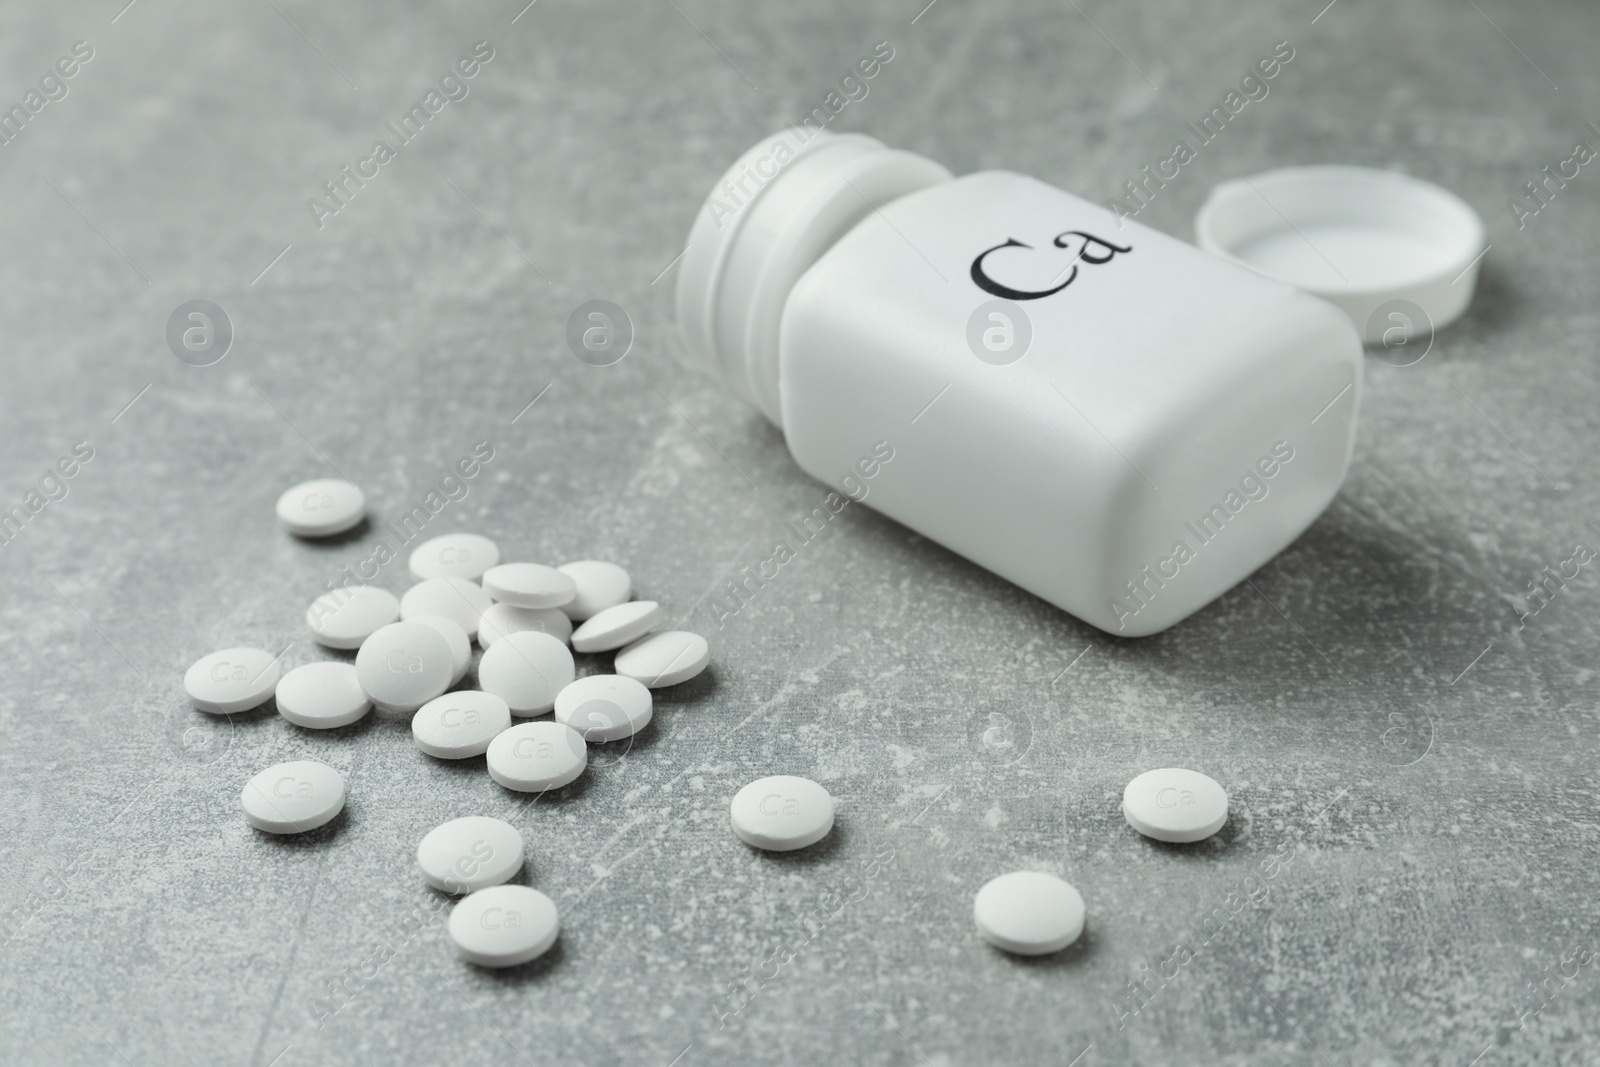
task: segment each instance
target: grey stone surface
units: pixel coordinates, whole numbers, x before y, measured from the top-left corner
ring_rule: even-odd
[[[1595,784],[1600,591],[1589,567],[1519,630],[1518,597],[1596,533],[1596,183],[1588,167],[1519,231],[1507,206],[1521,185],[1596,137],[1599,12],[1590,4],[1288,2],[964,2],[806,5],[505,3],[112,3],[13,5],[0,15],[0,99],[10,106],[78,39],[95,55],[0,153],[3,494],[8,507],[81,440],[94,457],[0,552],[7,682],[0,694],[0,1059],[15,1064],[1312,1064],[1600,1063],[1600,966],[1561,962],[1599,947]],[[1169,634],[1132,643],[1105,637],[864,508],[850,508],[720,628],[711,595],[825,494],[790,462],[779,435],[687,358],[673,332],[669,269],[708,183],[749,143],[812,109],[879,39],[895,58],[835,121],[966,170],[1002,165],[1100,199],[1151,161],[1280,39],[1296,58],[1140,217],[1180,237],[1213,182],[1287,163],[1337,161],[1397,168],[1454,188],[1485,215],[1492,242],[1477,303],[1419,365],[1390,368],[1373,355],[1354,470],[1327,515],[1277,560]],[[184,705],[180,673],[203,652],[243,642],[319,660],[300,619],[313,594],[389,536],[381,522],[329,545],[294,542],[272,520],[281,488],[337,469],[365,487],[382,521],[410,510],[482,439],[495,457],[428,529],[487,532],[516,558],[621,560],[674,622],[709,635],[715,666],[697,682],[659,693],[656,724],[562,797],[517,810],[476,760],[449,766],[417,754],[402,720],[311,735],[266,712],[213,721]],[[558,901],[566,928],[550,958],[503,975],[460,965],[444,938],[444,909],[412,867],[417,840],[447,817],[511,810],[530,847],[525,879]],[[969,906],[983,880],[1021,866],[1060,872],[1080,887],[1091,911],[1085,940],[1056,959],[1019,962],[977,941]],[[839,828],[824,846],[791,857],[752,854],[727,830],[727,800],[745,780],[776,771],[815,776],[840,800]],[[1234,818],[1210,845],[1163,848],[1133,836],[1117,812],[1121,786],[1138,771],[1174,763],[1207,770],[1233,792]],[[329,829],[287,841],[252,832],[236,810],[241,784],[269,762],[323,759],[347,774],[350,806]],[[319,229],[305,203],[482,39],[495,53],[471,86]],[[629,357],[603,369],[574,360],[562,340],[570,310],[595,297],[626,307],[638,334]],[[237,328],[231,352],[209,368],[180,364],[163,339],[169,313],[191,298],[217,302]],[[1139,1012],[1127,984],[1153,972]],[[403,590],[403,561],[377,580]]]

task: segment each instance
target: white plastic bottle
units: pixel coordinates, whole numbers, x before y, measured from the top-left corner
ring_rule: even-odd
[[[679,278],[676,309],[688,346],[716,365],[728,386],[780,427],[800,468],[1093,625],[1123,637],[1159,633],[1219,596],[1292,542],[1330,503],[1348,468],[1361,389],[1362,344],[1353,323],[1335,307],[1023,175],[991,170],[956,178],[936,163],[858,135],[790,129],[760,142],[730,169],[697,215]]]

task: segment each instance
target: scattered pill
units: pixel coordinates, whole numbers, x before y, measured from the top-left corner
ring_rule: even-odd
[[[562,606],[563,611],[574,621],[585,621],[602,610],[627,602],[632,592],[631,578],[626,570],[616,564],[602,561],[586,560],[564,564],[556,569],[574,579],[576,587],[574,598]]]
[[[468,816],[446,822],[425,835],[417,848],[417,861],[425,882],[434,888],[451,894],[463,894],[503,884],[515,875],[524,863],[523,837],[515,827],[499,819],[480,816]]]
[[[555,568],[533,563],[516,562],[497,565],[483,574],[483,589],[496,601],[526,608],[554,608],[570,602],[576,593],[576,584],[573,578]]]
[[[419,615],[414,620],[434,629],[444,636],[451,649],[452,661],[452,672],[449,685],[455,685],[466,674],[472,658],[471,639],[463,628],[455,621],[440,615]]]
[[[231,714],[257,707],[272,696],[280,676],[279,659],[260,649],[240,647],[212,653],[196,661],[184,674],[184,689],[197,710],[213,714]]]
[[[572,636],[572,645],[575,650],[586,653],[606,651],[619,648],[645,635],[659,623],[662,614],[659,603],[647,600],[627,602],[600,611],[575,629]]]
[[[400,620],[400,602],[386,590],[369,586],[337,589],[315,599],[306,611],[306,622],[317,642],[327,647],[339,649],[355,649],[378,628]]]
[[[511,727],[511,713],[504,700],[495,695],[479,691],[466,690],[447,693],[431,700],[418,709],[411,722],[415,745],[426,754],[443,759],[462,759],[486,753],[495,736]]]
[[[328,537],[350,530],[359,524],[365,516],[366,500],[364,492],[352,483],[337,479],[319,479],[301,483],[285,491],[277,500],[276,511],[281,524],[292,533],[305,538]]]
[[[638,681],[652,689],[674,685],[689,680],[702,672],[709,662],[709,647],[706,639],[697,634],[683,631],[669,631],[650,635],[631,643],[619,651],[615,658],[616,674]]]
[[[463,898],[452,911],[447,925],[450,936],[463,960],[485,967],[510,967],[531,961],[546,952],[558,937],[561,928],[555,903],[540,891],[520,885],[500,885],[476,891]]]
[[[275,695],[278,712],[291,723],[308,729],[328,729],[342,727],[358,721],[370,710],[371,704],[358,679],[356,669],[348,663],[328,661],[308,664],[289,670],[277,684]]]
[[[481,535],[466,533],[453,533],[430,539],[416,548],[409,558],[409,568],[414,577],[423,580],[439,577],[455,577],[476,581],[486,570],[499,562],[500,555],[496,543]]]
[[[482,587],[467,579],[456,577],[440,577],[423,580],[409,589],[400,598],[400,616],[403,621],[426,615],[442,616],[456,622],[471,638],[477,634],[481,615],[494,603]]]
[[[247,821],[257,829],[276,834],[302,833],[322,826],[339,814],[345,803],[345,784],[339,772],[323,763],[307,760],[297,760],[276,765],[257,774],[246,784],[241,795],[241,804]]]
[[[1040,872],[1020,871],[999,876],[986,883],[974,898],[974,919],[980,935],[987,942],[1006,951],[1022,955],[1041,955],[1058,951],[1075,942],[1082,933],[1085,919],[1085,903],[1076,888],[1056,876]]]
[[[807,847],[819,841],[829,833],[834,823],[833,801],[827,790],[816,782],[798,776],[781,775],[757,779],[739,790],[732,800],[731,815],[734,833],[748,845],[770,851],[789,851]]]
[[[652,720],[652,699],[649,689],[636,680],[616,675],[593,675],[573,681],[559,692],[555,700],[554,711],[556,721],[575,730],[589,743],[604,743],[632,736]]]
[[[540,792],[565,786],[578,778],[586,768],[588,753],[583,738],[573,729],[554,721],[542,720],[519,724],[497,735],[489,744],[486,763],[490,777],[505,788],[525,792]]]
[[[537,631],[547,633],[565,643],[571,638],[572,621],[561,608],[524,608],[504,603],[496,603],[483,613],[480,619],[478,637],[479,644],[486,649],[506,634],[527,631]]]
[[[572,655],[564,643],[549,634],[535,631],[524,631],[504,636],[483,653],[478,668],[478,680],[481,689],[504,699],[514,715],[526,717],[546,714],[553,708],[557,694],[575,678],[575,667]]]
[[[1216,833],[1227,821],[1229,801],[1227,793],[1214,779],[1195,771],[1177,768],[1163,768],[1146,772],[1134,778],[1125,788],[1122,809],[1128,823],[1142,835],[1165,842],[1186,843],[1200,841]]]
[[[374,705],[384,712],[410,713],[444,692],[448,686],[453,669],[453,659],[448,642],[436,629],[417,621],[402,621],[381,628],[365,641],[356,655],[355,667],[362,687]]]

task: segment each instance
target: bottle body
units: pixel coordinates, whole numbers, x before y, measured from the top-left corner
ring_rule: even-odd
[[[1118,221],[1104,209],[1020,174],[985,172],[932,184],[875,204],[790,283],[777,328],[776,393],[785,438],[801,469],[1097,627],[1125,637],[1158,633],[1221,595],[1295,539],[1333,499],[1349,464],[1361,384],[1361,347],[1355,328],[1337,308],[1147,228]],[[841,477],[892,451],[870,481]]]

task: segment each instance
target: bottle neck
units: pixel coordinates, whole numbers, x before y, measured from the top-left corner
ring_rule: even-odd
[[[952,179],[949,170],[921,156],[892,149],[869,137],[791,127],[762,141],[743,155],[715,186],[695,219],[680,271],[676,296],[677,317],[688,348],[716,369],[732,392],[760,409],[773,424],[782,426],[778,379],[778,341],[783,307],[795,283],[826,251],[861,220],[895,199]]]

